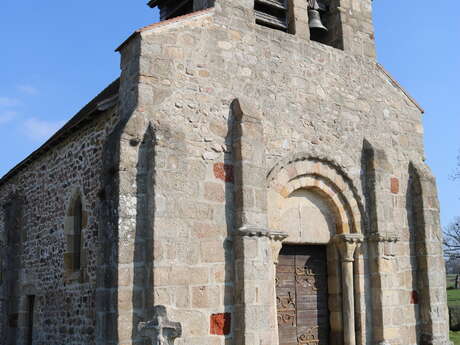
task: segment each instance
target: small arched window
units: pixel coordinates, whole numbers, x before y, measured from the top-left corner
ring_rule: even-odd
[[[68,280],[82,280],[84,276],[85,260],[86,257],[84,247],[84,231],[87,221],[87,217],[84,206],[82,195],[79,190],[75,190],[70,200],[66,216],[64,229],[66,246],[65,247],[64,260],[65,278]]]
[[[82,205],[81,198],[80,195],[75,202],[74,208],[73,237],[73,253],[74,271],[80,270],[81,266],[81,258],[82,236],[83,210]]]

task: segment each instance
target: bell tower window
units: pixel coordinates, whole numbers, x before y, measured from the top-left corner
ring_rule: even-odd
[[[314,41],[334,47],[334,48],[343,49],[343,38],[340,11],[339,13],[340,0],[308,0],[308,17],[310,32],[310,39]]]
[[[151,8],[158,7],[160,12],[160,20],[162,21],[185,15],[197,11],[206,9],[214,6],[214,0],[151,0],[148,4]]]
[[[292,6],[290,6],[290,0],[255,0],[254,9],[255,11],[256,23],[263,26],[282,31],[290,33],[293,33],[292,21],[290,19],[291,15],[290,10]]]

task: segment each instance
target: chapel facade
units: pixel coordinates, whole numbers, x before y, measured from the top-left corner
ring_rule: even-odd
[[[121,76],[96,97],[48,141],[0,180],[0,344],[10,345],[449,345],[445,274],[436,183],[424,160],[422,109],[376,60],[370,0],[152,0],[148,5],[160,8],[160,22],[138,30],[117,49],[121,55]]]

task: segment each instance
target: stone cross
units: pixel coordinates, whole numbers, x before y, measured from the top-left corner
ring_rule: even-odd
[[[138,325],[138,330],[141,336],[150,338],[152,342],[152,345],[174,345],[175,339],[182,335],[182,328],[180,322],[173,322],[168,319],[167,315],[166,306],[155,306],[153,320],[145,322],[140,322]]]

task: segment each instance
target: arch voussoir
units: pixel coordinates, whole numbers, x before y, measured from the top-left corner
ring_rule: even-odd
[[[277,192],[282,198],[286,198],[298,189],[311,189],[323,194],[334,206],[336,210],[337,221],[340,222],[341,229],[341,233],[362,233],[361,210],[360,203],[350,184],[340,171],[329,162],[320,160],[315,158],[304,158],[296,157],[296,160],[290,161],[282,167],[278,167],[270,172],[268,180],[269,188]]]

